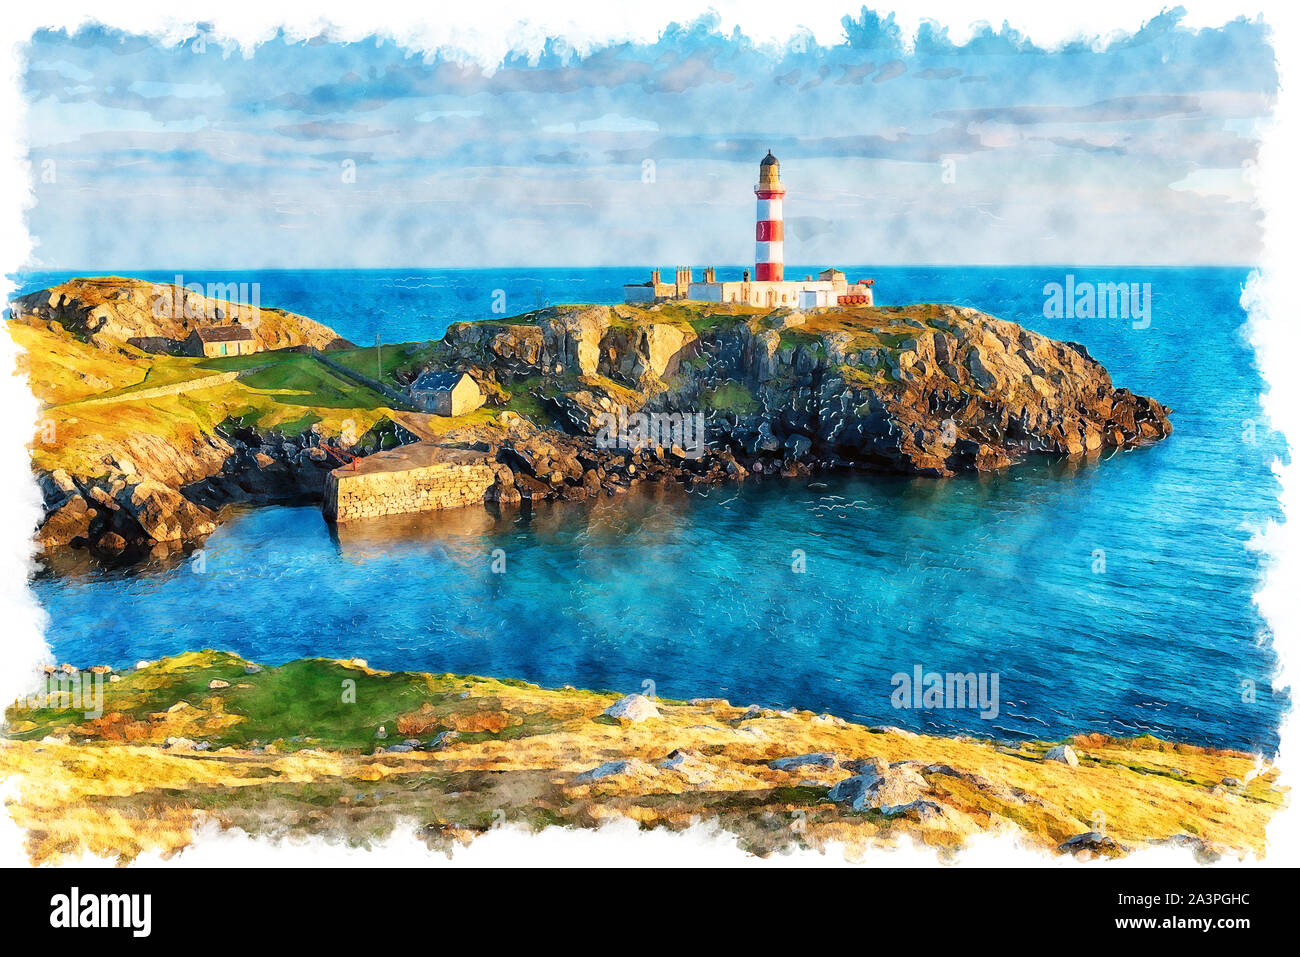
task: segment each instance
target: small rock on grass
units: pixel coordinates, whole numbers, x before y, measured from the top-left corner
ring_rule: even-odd
[[[877,809],[887,814],[899,813],[917,802],[928,789],[928,784],[916,770],[910,767],[899,767],[886,770],[882,773],[870,771],[843,780],[830,789],[827,795],[829,799],[838,803],[846,803],[855,811]]]
[[[1044,754],[1043,760],[1064,763],[1072,767],[1077,767],[1079,763],[1077,755],[1069,745],[1059,745],[1052,748]]]
[[[455,741],[460,738],[460,733],[455,730],[446,730],[438,733],[426,746],[430,750],[442,750]]]
[[[645,767],[644,762],[634,758],[627,760],[618,760],[607,762],[589,770],[581,773],[574,778],[575,783],[589,783],[606,778],[634,773]]]
[[[1127,852],[1129,849],[1112,838],[1099,832],[1092,831],[1074,835],[1058,846],[1058,850],[1065,853],[1077,854],[1081,852],[1089,852],[1093,854],[1115,854]]]
[[[833,753],[823,752],[821,753],[811,753],[777,759],[769,762],[769,767],[775,770],[784,771],[789,771],[800,768],[812,766],[827,768],[834,768],[839,761]]]
[[[654,704],[647,698],[640,694],[629,694],[603,711],[603,715],[623,721],[638,722],[653,718],[659,718],[660,714]]]

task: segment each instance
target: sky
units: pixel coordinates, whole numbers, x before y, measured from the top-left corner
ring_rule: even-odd
[[[514,54],[488,66],[444,52],[412,50],[380,35],[351,43],[278,37],[250,49],[224,45],[201,30],[179,43],[94,26],[35,34],[25,49],[26,126],[35,203],[28,214],[36,270],[652,265],[740,265],[752,260],[757,163],[770,148],[780,160],[786,189],[786,261],[799,264],[1255,264],[1262,254],[1261,216],[1252,185],[1258,138],[1274,107],[1278,79],[1266,23],[1242,18],[1212,29],[1185,27],[1181,9],[1164,12],[1134,32],[1087,36],[1046,50],[1007,24],[963,30],[961,43],[933,20],[905,35],[887,11],[847,11],[837,43],[797,33],[786,44],[756,43],[708,13],[693,22],[666,24],[657,41],[573,47],[555,36],[539,55]]]

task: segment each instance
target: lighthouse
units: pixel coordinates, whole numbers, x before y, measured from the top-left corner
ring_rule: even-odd
[[[757,201],[755,280],[760,282],[769,281],[778,282],[783,281],[783,215],[782,206],[785,190],[779,178],[779,163],[770,150],[761,162],[759,181],[755,189]]]
[[[760,163],[759,183],[753,188],[757,199],[755,269],[753,279],[746,268],[740,280],[719,280],[715,268],[705,268],[703,281],[695,281],[691,267],[678,267],[675,282],[663,282],[659,269],[652,270],[649,282],[624,284],[624,301],[630,304],[651,304],[673,299],[712,303],[726,303],[746,306],[806,310],[848,306],[870,306],[874,304],[873,279],[863,279],[850,283],[842,271],[832,268],[822,270],[815,280],[810,273],[801,281],[785,281],[784,276],[783,198],[786,190],[780,179],[778,159],[769,150]]]

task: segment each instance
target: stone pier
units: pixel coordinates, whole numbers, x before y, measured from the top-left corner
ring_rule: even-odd
[[[485,453],[421,442],[360,458],[352,465],[338,467],[327,475],[322,510],[327,519],[340,524],[380,516],[452,508],[483,503],[485,493],[495,480],[496,470]]]

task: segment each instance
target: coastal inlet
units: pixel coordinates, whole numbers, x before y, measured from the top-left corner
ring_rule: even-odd
[[[1155,321],[1140,333],[1128,323],[1030,320],[1059,344],[1081,340],[1132,388],[1176,409],[1178,432],[1168,440],[1076,455],[1026,453],[1017,466],[944,478],[832,470],[785,478],[786,419],[746,434],[732,456],[749,477],[720,484],[645,481],[644,474],[694,473],[695,462],[644,451],[609,464],[595,492],[554,473],[575,474],[594,438],[562,427],[573,405],[540,374],[516,381],[503,407],[489,401],[470,414],[472,426],[492,422],[522,456],[507,463],[522,501],[326,525],[319,509],[327,473],[347,467],[322,446],[371,454],[426,441],[395,422],[419,414],[433,431],[451,423],[435,413],[394,410],[386,399],[304,353],[267,351],[222,359],[108,353],[38,322],[10,321],[10,334],[27,344],[32,386],[46,396],[55,441],[32,446],[38,474],[48,481],[61,466],[98,514],[114,514],[127,539],[139,471],[180,482],[153,482],[222,523],[184,564],[180,542],[122,550],[51,546],[32,588],[51,617],[55,662],[120,665],[198,647],[228,648],[270,664],[308,656],[365,657],[378,667],[518,676],[546,684],[633,690],[654,679],[663,694],[825,709],[848,718],[942,732],[1051,738],[1094,729],[1272,752],[1286,695],[1271,688],[1277,660],[1252,598],[1264,559],[1247,544],[1278,507],[1270,462],[1281,450],[1262,421],[1249,443],[1240,424],[1258,417],[1261,383],[1239,326],[1242,270],[1157,272]],[[538,299],[527,275],[473,273],[327,273],[262,275],[263,300],[326,316],[350,340],[374,339],[368,316],[349,307],[360,288],[392,307],[388,321],[412,344],[322,353],[398,385],[448,347],[427,314],[465,315],[474,290],[502,287],[521,302]],[[880,272],[890,289],[989,304],[987,309],[1018,318],[1042,313],[1042,289],[1060,270],[935,270]],[[1004,701],[996,723],[962,711],[893,711],[888,676],[918,665],[941,671],[999,672]],[[704,387],[706,416],[736,433],[765,412],[755,392],[737,381]],[[78,398],[259,366],[237,381],[141,402],[74,404]],[[627,270],[543,273],[544,296],[616,297]],[[777,387],[818,362],[796,339],[815,319],[785,330],[769,363]],[[737,318],[722,316],[691,328],[701,340],[722,335]],[[30,279],[26,289],[59,288],[67,277]],[[831,458],[824,452],[797,460],[793,473]],[[506,575],[491,573],[496,549],[506,553]],[[613,319],[609,336],[624,335],[637,324]],[[793,573],[794,550],[805,552],[806,573]],[[556,450],[531,453],[535,436]],[[733,326],[732,341],[756,337]]]

